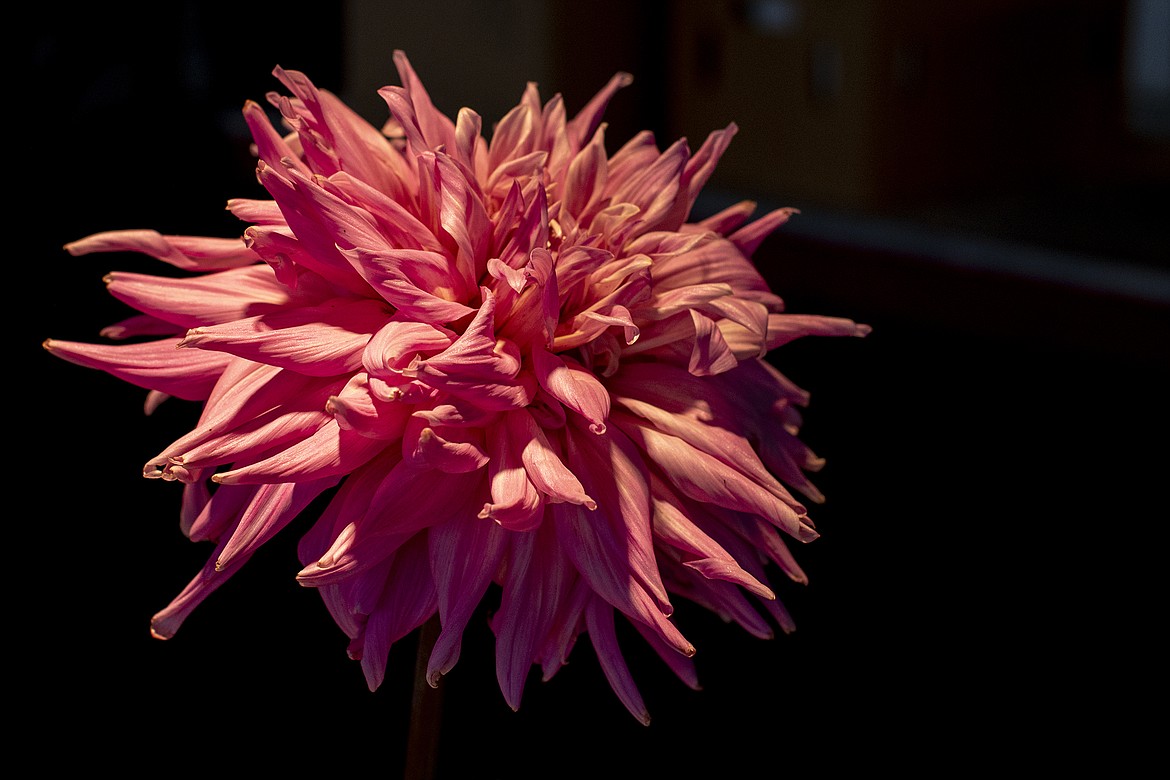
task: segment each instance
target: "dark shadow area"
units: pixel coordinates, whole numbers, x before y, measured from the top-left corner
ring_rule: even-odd
[[[22,733],[41,741],[37,761],[60,768],[265,772],[364,771],[396,778],[404,760],[415,659],[413,638],[392,647],[385,685],[372,694],[317,594],[296,584],[296,542],[310,518],[286,529],[164,643],[149,638],[148,618],[178,593],[211,552],[179,533],[178,485],[142,480],[140,465],[193,424],[197,410],[172,402],[145,418],[142,391],[46,355],[45,337],[87,341],[127,313],[100,281],[109,270],[166,273],[159,262],[131,255],[68,257],[61,245],[99,230],[139,227],[180,234],[233,236],[241,227],[222,207],[229,197],[261,197],[239,108],[279,87],[273,66],[302,70],[380,123],[376,87],[398,82],[388,55],[403,47],[444,112],[485,105],[485,129],[537,79],[544,98],[561,91],[572,114],[618,69],[637,80],[611,104],[610,150],[646,127],[665,145],[738,122],[740,128],[699,211],[744,198],[803,210],[756,253],[757,264],[791,311],[847,317],[874,325],[868,339],[798,341],[769,359],[812,396],[803,437],[828,464],[815,480],[829,500],[811,511],[823,538],[794,550],[811,584],[777,586],[799,629],[764,642],[683,601],[676,620],[694,644],[703,691],[687,690],[623,624],[618,633],[654,721],[641,727],[614,697],[586,640],[552,681],[531,680],[519,712],[508,710],[496,684],[487,608],[470,625],[459,665],[443,682],[439,778],[635,777],[887,773],[947,776],[957,768],[1086,766],[1109,747],[1118,777],[1152,728],[1126,716],[1131,698],[1145,699],[1162,649],[1156,632],[1170,384],[1170,254],[1163,216],[1169,186],[1163,88],[1132,96],[1134,2],[753,2],[555,3],[321,4],[309,10],[247,1],[33,11],[19,29],[18,95],[9,122],[15,252],[18,371],[9,373],[14,470],[12,614],[7,625]]]

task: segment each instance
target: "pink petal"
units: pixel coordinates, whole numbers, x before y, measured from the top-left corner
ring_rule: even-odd
[[[367,294],[369,287],[338,249],[331,233],[324,224],[311,195],[321,188],[302,184],[294,184],[293,174],[273,167],[261,162],[256,171],[261,184],[279,205],[282,213],[301,251],[295,257],[298,262],[344,290],[360,295]]]
[[[277,282],[290,290],[301,293],[306,286],[306,281],[312,279],[314,283],[308,285],[309,289],[316,288],[325,292],[322,299],[345,293],[364,295],[368,294],[368,285],[350,269],[321,262],[310,254],[307,248],[291,234],[287,226],[251,226],[244,231],[246,245],[269,265]],[[320,282],[312,278],[319,277]]]
[[[244,268],[227,270],[191,278],[172,278],[124,272],[113,272],[104,277],[108,290],[114,297],[139,310],[186,329],[203,325],[220,324],[276,310],[290,303],[288,290],[276,282],[270,269],[262,265],[251,265]]]
[[[309,169],[302,161],[299,154],[289,145],[283,135],[276,131],[263,108],[256,101],[246,100],[243,110],[245,121],[254,140],[257,156],[271,166],[279,168],[287,163],[305,173],[309,173]]]
[[[530,103],[522,102],[506,112],[504,116],[495,124],[488,147],[488,170],[494,171],[505,163],[533,152],[538,138],[538,129],[539,109],[535,110]]]
[[[566,135],[575,148],[579,149],[593,135],[601,121],[601,117],[613,96],[620,89],[630,85],[633,81],[633,76],[625,72],[618,72],[613,75],[607,83],[586,105],[574,118],[566,123]]]
[[[815,315],[773,314],[767,318],[767,348],[772,349],[804,336],[842,336],[863,337],[868,335],[872,330],[869,325],[857,323],[850,319]]]
[[[737,358],[724,339],[716,323],[708,317],[692,309],[690,314],[694,329],[693,345],[687,369],[696,376],[707,376],[734,369],[738,364]]]
[[[721,461],[725,466],[735,469],[792,507],[793,511],[803,515],[805,507],[795,500],[792,496],[765,466],[748,440],[740,431],[722,424],[713,424],[698,420],[693,415],[671,413],[652,403],[615,394],[615,399],[624,409],[645,420],[659,431],[677,437],[691,446]]]
[[[429,656],[426,678],[432,687],[437,686],[439,677],[447,673],[455,666],[460,654],[462,634],[495,576],[505,550],[506,540],[511,537],[495,523],[455,516],[432,527],[428,533],[432,578],[436,585],[442,627]]]
[[[241,238],[214,238],[173,235],[163,235],[153,230],[117,230],[97,233],[65,245],[65,249],[74,256],[103,252],[137,252],[149,255],[184,270],[195,271],[209,271],[255,264],[259,258],[247,248]]]
[[[376,690],[382,683],[391,646],[420,626],[435,613],[437,606],[437,592],[431,576],[426,534],[418,534],[399,549],[387,576],[382,579],[382,595],[369,615],[365,628],[361,665],[371,691]]]
[[[325,411],[334,416],[340,428],[354,431],[371,438],[387,441],[400,439],[405,429],[411,410],[406,404],[385,401],[375,397],[370,390],[369,377],[365,372],[359,372],[351,377],[344,388],[336,395],[329,396],[325,404]]]
[[[363,355],[363,366],[371,375],[383,377],[396,376],[418,356],[428,357],[448,348],[459,335],[444,327],[424,322],[416,322],[404,319],[399,312],[375,333],[366,346]]]
[[[311,382],[298,375],[288,372],[256,371],[240,378],[240,383],[206,404],[200,423],[191,432],[172,443],[144,466],[144,476],[167,478],[177,464],[186,471],[214,467],[250,455],[256,455],[309,434],[329,419],[324,409],[325,399],[337,390],[337,382]],[[240,371],[232,371],[233,377],[240,376]]]
[[[176,349],[180,340],[175,338],[137,344],[99,345],[52,339],[43,342],[44,348],[55,356],[79,365],[104,371],[126,382],[187,400],[203,400],[207,398],[224,368],[232,359],[229,355],[218,353],[180,351]]]
[[[589,212],[590,208],[601,201],[604,196],[608,172],[603,127],[599,127],[591,140],[571,161],[562,187],[561,198],[561,208],[579,220]]]
[[[515,711],[519,709],[524,686],[534,661],[542,634],[542,624],[550,619],[549,614],[555,607],[546,596],[544,578],[549,570],[539,564],[535,550],[540,533],[513,533],[508,536],[507,565],[501,584],[502,588],[499,608],[492,617],[492,627],[496,635],[495,665],[497,682],[508,706]],[[555,598],[556,590],[550,594]]]
[[[791,216],[800,212],[796,209],[789,207],[777,209],[737,230],[729,236],[729,240],[746,256],[751,257],[756,250],[766,237],[788,221]]]
[[[720,235],[725,236],[746,222],[756,210],[758,205],[754,200],[741,200],[717,213],[698,222],[694,223],[694,227],[712,231]]]
[[[354,249],[343,252],[356,266],[363,268],[370,277],[375,280],[375,292],[407,318],[434,324],[455,322],[471,314],[473,309],[455,300],[434,294],[434,288],[427,288],[412,280],[403,267],[427,258],[425,254],[411,250],[394,250],[390,252],[377,253],[361,249]]]
[[[682,564],[698,572],[708,579],[724,580],[745,588],[765,599],[775,599],[775,593],[757,578],[745,571],[738,561],[721,546],[691,521],[673,495],[665,490],[657,487],[653,502],[653,529],[655,538],[659,545],[665,544],[677,550]]]
[[[414,151],[418,153],[441,146],[456,147],[454,127],[450,119],[435,108],[427,91],[411,65],[404,51],[394,50],[393,59],[405,92],[408,96],[419,126],[427,143],[427,147],[417,146]]]
[[[497,330],[500,336],[508,338],[521,346],[536,345],[546,347],[553,343],[561,306],[557,276],[554,272],[552,255],[546,249],[536,248],[531,251],[529,261],[523,270],[523,277],[526,283],[519,295],[510,305],[510,310],[504,319],[497,318]],[[505,274],[505,278],[514,278],[509,274]],[[507,288],[505,293],[515,289]]]
[[[537,346],[532,351],[533,364],[539,385],[560,402],[584,417],[593,433],[602,434],[607,430],[605,423],[610,411],[610,400],[608,391],[594,375],[574,360],[566,356],[553,354]]]
[[[313,436],[324,426],[332,422],[332,418],[323,408],[323,397],[312,408],[280,407],[245,424],[217,435],[203,437],[193,446],[171,455],[159,476],[187,481],[198,477],[198,472],[233,463],[241,464],[266,457],[273,450],[286,448]]]
[[[679,139],[649,165],[636,171],[630,171],[627,175],[615,174],[611,179],[610,195],[612,202],[624,202],[636,204],[641,212],[640,218],[646,230],[659,228],[664,218],[668,216],[679,191],[679,179],[690,153],[684,139]]]
[[[272,200],[261,200],[246,198],[230,198],[227,203],[227,209],[237,218],[252,225],[267,226],[283,226],[287,228],[283,215],[277,203]]]
[[[738,131],[738,127],[734,122],[723,129],[710,133],[698,151],[688,159],[680,178],[680,191],[671,212],[662,222],[663,226],[671,230],[677,230],[683,223],[689,214],[699,194],[710,178],[723,154]]]
[[[206,481],[202,480],[195,483],[184,484],[180,509],[180,528],[183,534],[191,540],[196,541],[192,533],[192,529],[196,520],[210,503],[212,498],[212,494]]]
[[[485,409],[503,410],[525,406],[531,401],[536,383],[520,373],[520,357],[513,344],[495,338],[494,327],[495,296],[485,287],[482,292],[483,302],[464,332],[451,346],[437,355],[417,360],[402,371],[404,376],[417,379],[433,387],[471,401]]]
[[[529,531],[536,527],[541,521],[545,504],[543,497],[530,480],[519,453],[526,444],[526,439],[514,437],[504,421],[499,421],[486,429],[487,448],[490,455],[489,471],[491,491],[491,500],[484,505],[478,516],[482,519],[492,519],[506,529],[514,531]]]
[[[766,519],[803,543],[819,537],[808,518],[737,470],[691,446],[679,438],[662,433],[644,421],[615,410],[615,420],[620,420],[621,428],[646,454],[681,493],[696,500],[754,514]]]
[[[491,224],[477,187],[474,181],[470,181],[447,154],[435,154],[436,184],[440,193],[439,218],[443,232],[452,239],[457,250],[455,257],[455,268],[462,277],[464,285],[460,290],[461,295],[470,293],[486,270],[487,254],[491,233]]]
[[[327,422],[309,436],[267,458],[214,475],[212,481],[222,484],[245,484],[322,479],[348,473],[369,460],[385,447],[385,443],[339,427],[331,417]]]
[[[287,525],[319,495],[336,484],[339,478],[334,477],[312,482],[289,483],[262,485],[256,492],[254,499],[242,514],[239,523],[221,550],[216,562],[216,569],[225,569],[238,557],[248,558],[261,546]]]
[[[99,333],[101,337],[113,340],[127,340],[140,337],[165,337],[179,335],[187,328],[163,320],[151,315],[142,314],[132,316],[117,323],[102,328]]]
[[[427,424],[422,417],[408,416],[402,438],[403,458],[419,467],[427,467],[450,473],[462,473],[479,469],[488,464],[490,458],[485,450],[484,435],[480,430],[462,427],[450,427],[439,430]]]
[[[254,499],[260,486],[245,485],[247,486],[221,486],[208,496],[207,500],[192,519],[186,535],[193,541],[207,541],[218,542],[226,540],[244,512]],[[207,485],[204,481],[184,485],[185,491],[195,485]]]
[[[614,608],[600,598],[594,598],[585,612],[588,633],[603,671],[611,687],[631,714],[644,725],[650,725],[650,715],[635,684],[618,645],[614,619]]]
[[[345,172],[338,172],[325,179],[317,179],[318,184],[326,191],[352,204],[359,204],[376,222],[378,228],[390,245],[397,248],[422,250],[432,252],[440,252],[444,249],[436,236],[401,202],[374,188],[368,183]]]
[[[528,409],[505,412],[505,422],[510,440],[522,444],[521,459],[528,478],[539,491],[553,501],[580,504],[590,509],[596,509],[596,502],[586,494],[579,480],[564,464],[559,453],[554,450],[549,440]]]
[[[228,566],[221,569],[215,566],[226,539],[216,547],[211,557],[200,571],[170,603],[151,618],[151,635],[158,639],[169,639],[173,637],[186,619],[202,602],[236,573],[247,560],[246,556],[237,558]]]
[[[545,638],[539,649],[537,659],[542,669],[542,679],[547,682],[566,664],[577,639],[585,630],[584,611],[595,594],[585,579],[579,576],[559,545],[554,545],[558,553],[545,567],[546,571],[556,574],[564,580],[556,586],[564,590],[564,595],[558,597],[559,604]],[[677,654],[677,650],[672,647],[670,651]]]
[[[534,190],[528,198],[521,196],[517,199],[524,201],[519,220],[512,219],[504,222],[505,215],[498,212],[495,219],[501,220],[493,234],[492,244],[501,261],[514,268],[520,267],[529,262],[533,249],[547,249],[549,238],[549,218],[547,208],[547,196],[544,188],[536,181]],[[514,185],[508,193],[520,192],[519,185]],[[521,204],[517,203],[516,209],[521,208]],[[505,227],[509,230],[500,230]]]
[[[380,301],[335,299],[316,306],[307,306],[189,330],[178,346],[225,352],[254,361],[272,364],[314,376],[332,376],[357,370],[362,367],[363,352],[372,335],[380,329],[391,314],[389,307]]]

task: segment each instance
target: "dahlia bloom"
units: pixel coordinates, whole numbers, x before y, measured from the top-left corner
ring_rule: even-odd
[[[615,693],[637,720],[650,720],[617,641],[616,618],[628,620],[685,684],[698,688],[693,646],[672,619],[672,599],[688,599],[763,639],[794,626],[767,579],[770,566],[798,584],[807,579],[787,546],[818,537],[804,503],[824,500],[807,476],[823,464],[797,437],[808,395],[763,359],[769,350],[805,335],[864,336],[870,328],[847,319],[788,313],[749,259],[762,240],[791,217],[788,208],[751,220],[756,204],[745,201],[701,221],[687,222],[693,203],[737,130],[734,124],[712,133],[695,153],[682,138],[661,151],[647,131],[607,154],[603,110],[630,77],[619,72],[571,119],[559,95],[542,104],[534,83],[485,139],[480,116],[464,107],[453,121],[435,108],[404,53],[394,53],[401,85],[381,88],[391,119],[376,128],[298,71],[273,71],[290,95],[268,94],[282,130],[255,101],[243,106],[266,199],[233,199],[226,207],[247,226],[238,237],[209,238],[134,230],[103,232],[66,245],[71,254],[132,251],[148,254],[187,273],[160,276],[115,272],[104,277],[111,295],[140,312],[102,331],[114,344],[46,340],[50,353],[145,388],[147,414],[170,396],[202,404],[197,426],[145,462],[144,476],[182,485],[181,529],[191,540],[215,544],[208,562],[150,624],[155,637],[171,638],[191,611],[310,503],[324,509],[298,545],[301,584],[318,589],[372,690],[382,683],[390,647],[437,614],[441,627],[426,670],[431,686],[458,663],[462,634],[482,601],[491,598],[498,684],[508,705],[516,709],[533,665],[550,679],[586,633]]]

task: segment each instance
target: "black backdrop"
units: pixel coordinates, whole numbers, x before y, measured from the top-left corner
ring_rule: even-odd
[[[953,273],[912,268],[842,302],[813,284],[801,264],[847,274],[850,260],[818,265],[817,247],[778,239],[763,248],[792,264],[774,280],[793,310],[849,316],[875,325],[869,340],[814,340],[783,347],[774,362],[813,395],[804,437],[829,463],[817,481],[830,500],[813,514],[824,537],[796,551],[812,584],[779,590],[799,625],[795,634],[763,642],[682,603],[679,620],[694,643],[704,691],[688,691],[634,641],[625,646],[654,722],[638,725],[610,692],[586,641],[552,682],[531,681],[519,712],[510,712],[495,686],[491,635],[482,619],[471,624],[459,666],[443,681],[440,777],[654,776],[714,769],[767,777],[841,769],[938,771],[1019,756],[1048,765],[1105,743],[1100,730],[1124,717],[1120,697],[1144,695],[1143,662],[1152,650],[1161,604],[1150,605],[1158,570],[1147,558],[1166,515],[1157,486],[1164,473],[1164,427],[1166,310],[1030,287],[974,273],[957,281],[1005,303],[959,325],[898,303],[956,282]],[[17,329],[18,370],[9,373],[9,523],[15,532],[7,645],[23,660],[10,668],[21,740],[43,766],[260,771],[364,768],[394,778],[403,766],[415,659],[412,639],[393,647],[386,684],[371,694],[317,595],[295,584],[297,524],[288,529],[200,608],[169,643],[149,638],[148,618],[182,588],[211,551],[178,532],[178,486],[142,480],[139,466],[194,421],[194,412],[173,401],[146,419],[142,392],[111,378],[49,357],[38,345],[47,337],[88,341],[125,311],[105,294],[100,276],[111,269],[160,272],[160,263],[128,256],[68,257],[60,245],[101,229],[145,227],[176,233],[231,235],[238,225],[221,210],[227,197],[257,195],[238,107],[278,86],[269,74],[275,64],[307,71],[318,85],[337,87],[343,78],[341,11],[316,10],[311,19],[244,2],[216,12],[190,4],[148,11],[35,11],[19,42],[28,59],[10,73],[19,91],[9,115],[10,263],[18,270],[9,308]],[[1120,346],[1133,339],[1127,316],[1144,325],[1140,350],[1083,345],[1001,325],[1005,310],[1039,300],[1053,308],[1047,332],[1096,316]],[[1120,732],[1140,744],[1141,729]]]

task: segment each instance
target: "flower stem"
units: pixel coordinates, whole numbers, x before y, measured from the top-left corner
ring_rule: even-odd
[[[441,721],[442,688],[431,688],[426,679],[429,656],[441,628],[437,613],[424,623],[419,632],[407,749],[405,777],[411,780],[430,780],[435,777]]]

